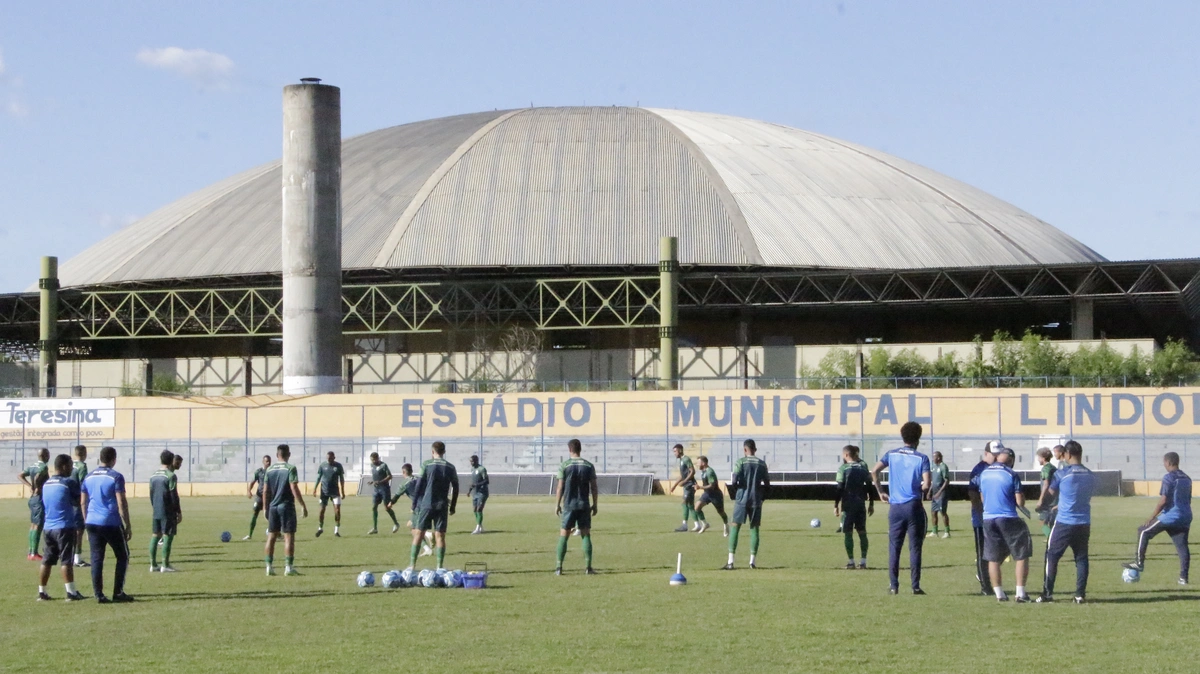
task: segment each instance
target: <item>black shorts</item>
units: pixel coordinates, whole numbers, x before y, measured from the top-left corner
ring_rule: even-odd
[[[1028,526],[1021,518],[1004,517],[984,520],[984,559],[990,562],[1003,562],[1010,554],[1014,560],[1019,561],[1029,559],[1032,554],[1032,544]]]
[[[376,487],[373,492],[373,505],[388,504],[391,502],[391,497],[390,488],[386,486],[382,487]]]
[[[591,530],[591,508],[584,508],[582,509],[564,510],[561,522],[561,529],[569,531],[575,528]]]
[[[287,503],[279,505],[268,507],[268,533],[276,533],[293,534],[296,532],[297,524],[295,505],[290,503]]]
[[[75,551],[75,545],[77,530],[72,528],[45,530],[44,535],[43,566],[49,567],[54,565],[61,559],[64,566],[72,564]]]
[[[746,504],[738,503],[734,505],[733,520],[733,524],[738,525],[746,524],[748,520],[751,529],[760,527],[762,504]]]
[[[30,523],[41,526],[45,523],[45,515],[43,503],[40,495],[32,495],[28,501],[28,505],[30,512]]]
[[[943,513],[947,512],[946,510],[948,502],[948,495],[944,493],[939,497],[931,500],[931,510],[934,514],[939,512]]]
[[[857,506],[843,507],[842,511],[844,516],[843,527],[843,532],[849,534],[853,531],[866,532],[867,513],[866,508],[861,505]]]
[[[706,490],[701,491],[698,499],[700,504],[713,504],[718,510],[723,511],[724,509],[724,496],[717,490],[710,491]]]
[[[413,516],[413,529],[424,531],[433,531],[441,533],[445,533],[447,529],[448,519],[448,507],[428,509],[418,509]]]
[[[152,535],[157,536],[165,535],[168,536],[175,536],[177,533],[177,523],[175,515],[164,518],[155,517],[152,521]]]
[[[74,508],[74,528],[79,532],[84,532],[85,524],[83,514],[81,508]]]
[[[254,497],[252,504],[252,510],[255,512],[260,512],[263,508],[263,502],[261,492]]]
[[[340,507],[341,501],[340,493],[327,493],[323,491],[320,497],[320,506],[324,509],[330,501],[334,502],[335,507]]]
[[[473,509],[477,511],[482,511],[489,496],[488,492],[475,491],[472,495],[472,501]]]

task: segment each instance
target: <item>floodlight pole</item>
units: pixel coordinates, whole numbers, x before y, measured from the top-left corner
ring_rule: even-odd
[[[677,237],[661,237],[660,242],[660,254],[659,258],[660,282],[659,302],[660,306],[660,326],[659,331],[660,347],[659,389],[673,390],[677,387],[678,373],[678,284],[679,270]]]
[[[41,258],[41,275],[39,281],[40,300],[39,363],[39,383],[43,397],[57,397],[57,358],[58,354],[57,341],[58,297],[59,282],[57,274],[57,257],[47,256]]]

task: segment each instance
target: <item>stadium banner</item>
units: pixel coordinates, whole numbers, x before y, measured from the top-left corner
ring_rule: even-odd
[[[1200,434],[1200,388],[1128,389],[780,390],[666,391],[470,394],[354,394],[301,397],[261,396],[246,398],[122,398],[117,401],[116,438],[145,438],[192,438],[349,437],[418,436],[432,440],[439,437],[622,436],[726,436],[783,435],[898,436],[900,426],[911,419],[925,426],[926,435],[1023,436],[1190,436]],[[5,411],[5,420],[16,419],[16,412]],[[76,408],[96,402],[75,401]]]
[[[109,439],[114,437],[116,400],[111,398],[19,399],[0,399],[0,440],[66,440]]]

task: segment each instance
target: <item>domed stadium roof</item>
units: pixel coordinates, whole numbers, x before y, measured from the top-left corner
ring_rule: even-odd
[[[476,113],[406,124],[343,140],[343,267],[348,268],[599,266],[656,264],[659,236],[679,236],[683,264],[895,269],[1102,261],[1095,251],[1041,220],[975,188],[893,156],[822,135],[765,122],[709,113],[621,107],[562,107]],[[172,203],[94,245],[61,266],[62,283],[72,285],[279,272],[281,268],[281,164],[277,161],[239,174]]]

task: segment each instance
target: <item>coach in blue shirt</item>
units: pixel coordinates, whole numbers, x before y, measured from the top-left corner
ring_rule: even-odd
[[[909,540],[911,588],[914,595],[925,595],[920,585],[922,549],[927,527],[927,516],[922,503],[922,496],[931,486],[930,458],[916,450],[922,434],[922,426],[910,420],[900,428],[904,446],[885,453],[872,471],[874,485],[880,496],[880,500],[889,504],[889,566],[890,594],[897,594],[900,554],[906,535]],[[880,472],[885,468],[889,470],[888,485],[889,493],[883,491],[880,485]]]
[[[88,537],[92,563],[91,571],[94,595],[99,603],[109,603],[103,592],[103,566],[107,547],[112,546],[116,564],[112,602],[128,602],[134,600],[123,591],[129,557],[128,542],[132,534],[123,475],[112,468],[116,461],[116,449],[104,446],[99,455],[101,465],[84,479],[82,490],[82,506],[85,513],[85,526]]]
[[[61,454],[54,460],[54,473],[42,486],[40,495],[45,513],[45,550],[39,575],[38,601],[50,600],[46,587],[53,566],[61,560],[67,602],[85,599],[75,588],[73,558],[76,539],[76,515],[80,502],[80,484],[71,476],[72,462],[69,456]]]
[[[1151,539],[1164,531],[1169,535],[1176,548],[1180,563],[1179,585],[1188,585],[1190,558],[1188,539],[1192,517],[1191,501],[1192,497],[1192,480],[1179,467],[1179,455],[1173,451],[1164,455],[1163,462],[1166,473],[1162,479],[1159,501],[1152,516],[1139,530],[1138,543],[1135,561],[1123,566],[1143,572],[1147,547]]]
[[[1071,439],[1063,446],[1066,457],[1066,464],[1054,473],[1047,490],[1043,491],[1038,504],[1039,510],[1057,497],[1057,514],[1047,540],[1045,576],[1042,595],[1037,599],[1038,604],[1052,602],[1058,565],[1068,547],[1072,550],[1076,567],[1076,587],[1074,602],[1081,605],[1085,601],[1089,570],[1088,550],[1090,538],[1090,502],[1095,490],[1096,479],[1093,473],[1081,463],[1083,452],[1081,444]]]
[[[990,580],[996,597],[1000,602],[1009,600],[1002,587],[1001,565],[1010,554],[1015,562],[1016,582],[1016,602],[1021,603],[1029,601],[1025,586],[1028,573],[1028,561],[1032,554],[1032,543],[1027,525],[1018,515],[1018,507],[1026,514],[1020,480],[1011,467],[1015,460],[1014,452],[996,441],[991,447],[997,461],[981,472],[973,481],[982,499],[985,542],[984,556],[988,563]]]
[[[968,495],[971,505],[971,517],[975,543],[976,567],[976,578],[980,585],[982,595],[992,596],[993,592],[990,580],[987,562],[984,556],[984,547],[985,541],[983,525],[983,505],[977,486],[977,478],[980,473],[995,462],[995,456],[993,452],[992,441],[985,444],[982,458],[972,469],[969,476],[968,489]]]

